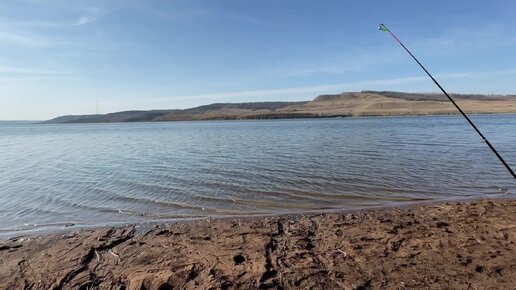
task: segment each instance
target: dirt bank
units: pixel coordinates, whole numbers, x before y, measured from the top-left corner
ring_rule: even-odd
[[[494,200],[463,203],[450,203],[399,209],[292,217],[275,217],[238,220],[208,220],[157,226],[138,233],[131,227],[15,239],[0,242],[0,289],[381,289],[513,289],[516,285],[516,200]]]

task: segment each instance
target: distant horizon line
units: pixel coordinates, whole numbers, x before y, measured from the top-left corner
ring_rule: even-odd
[[[240,102],[216,102],[180,109],[181,108],[158,109],[130,109],[110,112],[108,113],[99,113],[98,101],[96,101],[96,106],[97,112],[92,114],[69,114],[59,115],[51,118],[55,118],[65,116],[83,116],[106,115],[116,113],[136,111],[158,111],[181,110],[185,110],[205,106],[217,104],[235,104],[258,103],[273,103],[284,102],[288,103],[305,102],[309,102],[318,97],[324,95],[336,95],[348,93],[362,93],[385,92],[403,93],[410,94],[443,94],[439,91],[422,91],[418,92],[412,91],[411,92],[391,90],[361,90],[359,91],[347,91],[336,93],[320,94],[314,97],[310,100],[284,101],[280,100],[276,101],[262,101]],[[505,94],[501,93],[457,93],[451,92],[450,95],[472,95],[495,96],[516,96],[516,93]],[[45,121],[50,119],[35,119],[31,120],[27,119],[0,119],[0,122],[40,122]]]

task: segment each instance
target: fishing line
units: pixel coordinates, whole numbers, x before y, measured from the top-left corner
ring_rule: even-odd
[[[505,167],[516,180],[516,174],[497,151],[494,147],[464,112],[437,81],[411,52],[387,27],[383,24],[380,24],[378,29],[382,31],[387,32],[393,37],[418,64],[432,80],[461,114],[474,129],[482,139],[489,147],[499,160]]]

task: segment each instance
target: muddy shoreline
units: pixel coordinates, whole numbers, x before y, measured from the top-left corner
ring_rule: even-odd
[[[351,212],[231,219],[203,220],[156,225],[144,229],[131,226],[90,230],[10,239],[0,242],[0,289],[427,289],[511,289],[516,286],[516,199],[437,203],[399,208],[365,210]]]
[[[96,224],[84,224],[72,222],[66,222],[51,224],[40,224],[32,228],[0,230],[0,245],[6,241],[15,239],[37,237],[50,235],[55,236],[74,232],[103,230],[117,228],[127,227],[131,226],[135,228],[135,235],[156,226],[168,226],[172,224],[183,223],[187,223],[205,220],[227,220],[232,221],[236,219],[241,221],[265,218],[280,218],[295,219],[299,217],[307,216],[333,214],[342,214],[355,213],[367,211],[377,211],[395,209],[406,209],[419,206],[427,206],[451,202],[464,203],[482,200],[477,197],[464,197],[462,198],[404,201],[405,202],[394,202],[379,206],[366,206],[354,208],[326,208],[322,209],[280,213],[271,213],[240,215],[197,216],[174,218],[155,219],[147,220],[120,222],[108,222],[104,225]],[[506,194],[492,194],[487,198],[483,198],[490,200],[507,200],[516,199],[511,193]],[[55,225],[60,225],[60,227],[55,227]]]

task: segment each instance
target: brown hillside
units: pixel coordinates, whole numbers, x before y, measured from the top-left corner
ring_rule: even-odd
[[[428,94],[383,91],[379,92],[373,91],[365,91],[361,92],[351,92],[332,95],[322,95],[309,102],[266,102],[244,103],[218,103],[187,109],[143,111],[134,111],[120,112],[102,115],[64,116],[47,121],[44,123],[84,123],[117,122],[170,121],[203,120],[257,119],[300,118],[351,116],[373,116],[432,115],[455,114],[459,113],[450,102],[441,94],[432,93]],[[511,95],[452,94],[452,96],[463,109],[468,113],[516,113],[516,96]]]

